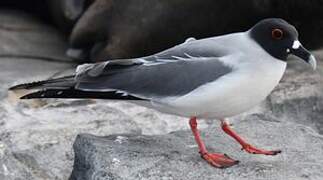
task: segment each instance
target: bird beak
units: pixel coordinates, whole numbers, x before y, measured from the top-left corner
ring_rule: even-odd
[[[311,65],[311,66],[315,71],[316,67],[316,60],[315,58],[308,50],[304,48],[298,40],[295,40],[293,43],[292,48],[289,50],[291,54],[292,54],[300,58]]]

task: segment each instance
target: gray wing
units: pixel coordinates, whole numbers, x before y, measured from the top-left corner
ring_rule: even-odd
[[[185,42],[172,48],[166,50],[156,54],[147,58],[152,58],[152,59],[156,58],[167,59],[174,57],[205,57],[220,57],[224,56],[228,54],[230,50],[227,46],[223,45],[227,43],[228,42],[224,40],[219,38],[209,38],[205,39],[197,40],[193,38],[188,38]]]
[[[97,64],[85,65],[80,66],[77,71],[76,82],[76,89],[88,91],[119,91],[139,97],[147,99],[161,97],[180,96],[186,94],[200,86],[206,83],[211,82],[232,71],[232,69],[217,59],[221,56],[221,53],[209,52],[202,48],[195,48],[195,50],[191,50],[192,47],[186,45],[197,41],[191,42],[189,43],[185,43],[168,50],[149,57],[125,60],[115,60]]]

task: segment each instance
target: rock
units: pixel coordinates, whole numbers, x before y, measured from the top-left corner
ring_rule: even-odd
[[[7,88],[18,83],[49,78],[58,74],[64,73],[65,71],[75,67],[64,54],[65,52],[66,43],[58,32],[34,18],[18,11],[1,11],[0,15],[0,19],[2,23],[0,29],[0,100],[0,179],[20,179],[24,180],[35,179],[66,179],[71,170],[65,166],[72,165],[73,155],[66,153],[72,151],[68,148],[68,142],[72,143],[74,136],[71,135],[71,140],[62,136],[69,133],[73,135],[73,131],[64,132],[64,128],[60,128],[61,123],[57,120],[55,125],[46,126],[46,121],[59,116],[54,113],[48,117],[48,114],[43,116],[38,114],[32,115],[31,107],[26,102],[20,102],[17,104],[11,104],[7,98],[8,93]],[[52,154],[53,159],[49,159],[49,154]],[[135,132],[133,131],[124,131],[127,132]],[[117,127],[112,125],[110,127]],[[65,141],[58,141],[61,139]]]
[[[311,70],[310,67],[304,67],[304,62],[296,60],[290,60],[287,70],[283,78],[280,83],[271,94],[267,99],[267,105],[266,111],[271,111],[278,118],[303,124],[311,127],[315,129],[320,133],[323,134],[323,77],[322,79],[323,71],[323,66],[322,62],[323,57],[322,50],[320,51],[315,51],[314,53],[319,63],[318,67],[316,71]]]
[[[9,145],[11,153],[14,154],[14,158],[18,160],[19,164],[23,165],[32,176],[28,179],[44,179],[40,177],[48,177],[45,179],[67,179],[68,175],[70,174],[73,160],[73,153],[71,150],[73,140],[77,134],[88,132],[103,135],[123,132],[124,133],[140,133],[138,126],[125,115],[112,108],[104,107],[104,109],[95,105],[89,104],[76,109],[64,106],[60,107],[31,109],[27,107],[17,107],[18,112],[12,114],[8,112],[5,123],[1,128],[1,136],[8,135],[1,140]],[[104,120],[107,113],[110,121]],[[73,104],[75,108],[76,103]]]
[[[37,59],[51,61],[72,61],[65,54],[67,47],[66,41],[62,35],[58,31],[51,27],[43,23],[38,19],[28,14],[18,11],[10,10],[6,10],[2,9],[0,13],[0,23],[1,21],[0,30],[0,57],[13,58],[18,58]]]
[[[319,134],[312,129],[302,125],[286,121],[281,121],[267,114],[258,116],[260,115],[248,115],[238,123],[234,124],[238,132],[258,146],[270,149],[275,149],[280,148],[283,153],[275,156],[252,155],[241,151],[239,145],[221,131],[219,123],[206,129],[202,130],[203,137],[210,151],[215,152],[223,152],[234,158],[242,161],[237,165],[227,169],[217,169],[212,167],[200,158],[196,145],[190,131],[179,131],[166,135],[145,136],[145,135],[122,134],[100,137],[87,134],[82,134],[78,135],[74,144],[75,158],[73,171],[70,180],[119,179],[180,179],[193,180],[216,179],[284,179],[288,180],[305,179],[320,180],[323,176],[323,136]]]
[[[31,175],[30,171],[21,164],[19,162],[14,156],[9,147],[4,143],[0,141],[0,165],[1,163],[0,172],[0,179],[9,180],[21,180],[30,179]]]
[[[67,46],[66,42],[61,34],[53,28],[43,23],[39,19],[19,11],[9,10],[2,10],[0,13],[0,21],[2,22],[0,26],[0,63],[1,75],[0,82],[2,86],[0,89],[0,98],[7,96],[7,88],[15,83],[31,81],[49,78],[54,75],[63,73],[68,70],[76,66],[65,54],[65,49]]]

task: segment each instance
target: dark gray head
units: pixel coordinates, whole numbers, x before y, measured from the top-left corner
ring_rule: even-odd
[[[270,19],[265,19],[259,22],[254,26],[250,30],[250,36],[267,52],[272,56],[276,58],[281,60],[286,61],[289,54],[293,54],[311,64],[315,70],[316,65],[316,61],[313,55],[307,50],[302,46],[298,39],[298,33],[295,27],[290,24],[283,19],[275,18],[268,18]]]

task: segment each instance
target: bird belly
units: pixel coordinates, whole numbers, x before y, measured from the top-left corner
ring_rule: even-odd
[[[153,103],[153,106],[160,111],[187,117],[195,116],[201,118],[216,118],[220,119],[237,115],[250,109],[258,104],[267,97],[274,88],[279,82],[285,70],[286,65],[283,61],[271,67],[266,67],[255,70],[246,69],[242,70],[238,70],[222,77],[213,82],[203,85],[184,96],[168,98],[162,102]]]

